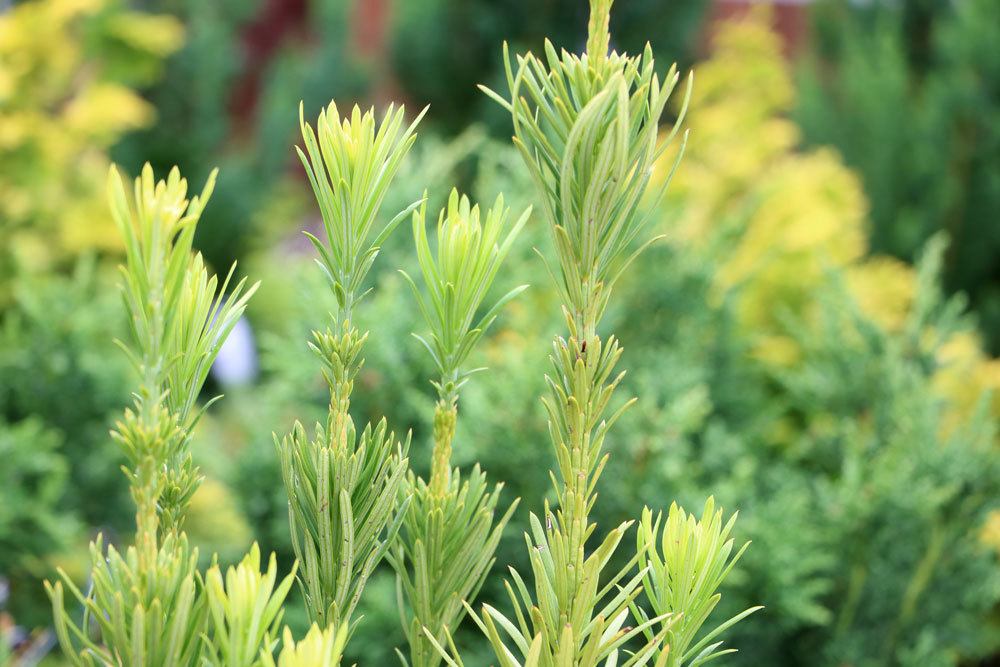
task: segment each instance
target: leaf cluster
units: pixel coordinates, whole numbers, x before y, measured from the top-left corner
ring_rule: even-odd
[[[304,107],[300,104],[300,126],[305,149],[296,148],[322,213],[326,244],[310,233],[305,233],[319,254],[318,263],[331,284],[340,307],[349,317],[353,304],[365,294],[362,290],[363,282],[386,238],[419,203],[415,202],[395,216],[370,239],[389,185],[416,137],[415,130],[424,112],[404,127],[404,108],[391,105],[378,125],[373,110],[362,113],[358,105],[354,107],[349,118],[342,118],[334,102],[318,116],[315,131],[304,119]]]
[[[64,572],[60,571],[62,581],[53,585],[46,582],[46,589],[52,601],[56,634],[67,658],[76,666],[128,664],[157,665],[196,665],[203,649],[202,636],[208,615],[201,574],[197,570],[198,551],[189,547],[185,534],[168,533],[160,547],[147,543],[128,547],[124,553],[109,545],[105,555],[102,537],[91,544],[92,587],[85,595]],[[63,585],[68,588],[74,600],[82,606],[84,613],[78,625],[65,610]],[[99,630],[99,643],[89,633],[93,623]]]
[[[263,667],[313,667],[320,666],[333,667],[340,665],[348,637],[348,627],[345,623],[338,628],[331,625],[324,630],[314,623],[303,638],[297,642],[293,638],[291,631],[286,626],[283,636],[283,647],[276,662],[271,655],[264,655]]]
[[[418,334],[413,334],[429,352],[441,375],[441,380],[434,383],[443,401],[453,401],[460,387],[474,370],[461,371],[461,367],[476,344],[496,318],[502,307],[527,287],[523,285],[508,291],[477,319],[480,307],[488,293],[500,266],[530,214],[531,208],[526,211],[502,237],[509,211],[500,194],[481,222],[480,208],[453,188],[446,207],[439,215],[437,227],[437,254],[432,253],[426,230],[426,203],[413,213],[413,231],[420,268],[427,294],[426,299],[408,274],[401,272],[411,287],[424,319],[431,331],[429,340]]]
[[[711,643],[713,639],[730,627],[762,607],[752,607],[727,620],[696,641],[699,630],[722,598],[717,590],[749,546],[749,541],[733,553],[734,541],[729,537],[736,522],[735,512],[723,526],[721,509],[716,511],[713,497],[708,498],[700,521],[673,503],[661,530],[662,513],[657,514],[654,521],[651,509],[645,507],[637,533],[637,551],[640,569],[644,572],[644,591],[655,615],[664,617],[665,641],[669,648],[665,667],[697,666],[732,652],[736,649],[719,650],[722,642]],[[637,617],[644,618],[644,612],[635,606]]]
[[[408,488],[411,499],[396,546],[390,558],[397,575],[397,599],[402,627],[410,646],[409,664],[415,667],[438,665],[442,658],[434,644],[444,645],[464,618],[467,604],[476,598],[495,561],[495,551],[505,528],[518,504],[516,499],[497,519],[496,514],[503,483],[490,489],[484,473],[476,465],[464,481],[456,467],[444,493],[437,492],[423,480],[410,474]]]
[[[384,419],[373,429],[369,423],[359,437],[349,416],[342,422],[331,421],[328,431],[317,425],[315,439],[310,440],[300,423],[279,444],[283,476],[289,499],[289,519],[295,553],[301,565],[299,577],[310,618],[324,627],[349,623],[367,580],[385,555],[402,521],[406,500],[397,509],[397,502],[406,475],[409,440],[401,445],[388,430]]]
[[[661,84],[649,44],[640,58],[607,51],[609,40],[607,29],[611,1],[592,2],[588,52],[579,56],[563,50],[560,54],[547,39],[544,59],[529,53],[517,56],[513,64],[505,43],[504,58],[509,99],[481,85],[481,89],[511,114],[514,131],[513,139],[536,186],[556,242],[560,274],[556,282],[563,301],[582,322],[595,322],[603,313],[612,288],[637,252],[632,248],[647,220],[636,212],[657,158],[662,155],[680,128],[686,108],[686,100],[671,132],[661,141],[659,137],[659,120],[680,77],[674,65]]]
[[[226,569],[225,578],[216,563],[206,574],[204,583],[212,632],[206,640],[209,646],[203,663],[216,667],[263,667],[273,653],[284,610],[282,606],[294,581],[296,567],[278,583],[276,556],[271,554],[266,572],[262,573],[259,547],[255,542],[240,564]]]

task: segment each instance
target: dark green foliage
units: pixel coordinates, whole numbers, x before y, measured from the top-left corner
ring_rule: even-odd
[[[424,628],[428,629],[438,643],[442,645],[451,629],[457,629],[465,614],[464,604],[475,600],[494,563],[494,555],[504,529],[518,504],[515,500],[498,516],[497,507],[503,485],[490,489],[485,475],[477,465],[463,480],[456,467],[444,492],[436,493],[421,479],[412,479],[409,485],[413,498],[405,518],[398,549],[390,558],[398,576],[397,604],[401,622],[410,646],[409,665],[439,665],[442,658],[426,638]]]
[[[93,263],[83,261],[71,277],[23,278],[14,285],[14,302],[0,316],[0,416],[4,451],[0,487],[0,525],[0,575],[9,579],[11,586],[10,608],[18,622],[32,628],[47,622],[50,609],[40,583],[51,571],[51,559],[75,544],[88,527],[101,527],[114,532],[127,529],[132,515],[126,483],[117,467],[106,462],[117,459],[117,449],[107,436],[112,414],[128,397],[128,366],[111,340],[124,332],[119,303],[108,280],[96,274]]]
[[[117,469],[106,464],[105,456],[114,456],[116,449],[107,437],[112,415],[128,397],[128,367],[112,340],[125,332],[120,303],[108,281],[98,274],[93,263],[83,261],[71,277],[25,278],[15,285],[15,303],[0,316],[0,386],[0,418],[12,424],[34,417],[41,420],[56,437],[59,455],[65,458],[69,486],[74,489],[73,498],[59,498],[61,508],[91,526],[106,526],[119,531],[131,520],[124,480]]]
[[[16,424],[0,423],[0,487],[4,490],[0,511],[0,572],[11,590],[5,605],[21,623],[30,625],[46,621],[41,611],[40,586],[50,567],[44,558],[68,545],[78,526],[74,515],[64,512],[60,506],[67,487],[67,462],[58,452],[62,436],[35,418],[30,418]]]

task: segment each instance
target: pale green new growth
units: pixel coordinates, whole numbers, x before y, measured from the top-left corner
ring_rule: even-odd
[[[476,369],[459,372],[469,354],[505,304],[527,287],[521,286],[510,290],[477,319],[479,308],[513,242],[530,215],[530,208],[523,213],[503,239],[501,235],[509,213],[500,194],[481,222],[479,205],[470,205],[469,199],[452,189],[446,208],[439,215],[437,227],[437,254],[432,253],[426,230],[426,204],[413,214],[413,230],[418,259],[427,295],[426,299],[408,274],[401,272],[410,285],[425,321],[430,329],[430,341],[418,334],[413,334],[429,351],[442,378],[434,384],[442,400],[453,401],[459,388]]]
[[[136,349],[121,344],[143,380],[133,410],[128,410],[113,434],[129,460],[133,495],[138,492],[145,496],[137,499],[140,520],[153,517],[152,505],[159,505],[164,530],[177,530],[182,513],[200,480],[188,453],[191,430],[200,415],[194,408],[209,369],[257,285],[247,290],[243,279],[227,294],[232,268],[220,287],[216,276],[210,276],[199,253],[192,256],[192,242],[197,222],[214,188],[216,172],[211,174],[200,196],[187,200],[187,183],[174,167],[166,181],[156,181],[148,163],[134,184],[134,197],[130,205],[122,180],[113,168],[108,181],[112,215],[125,241],[126,265],[121,268],[123,279],[122,290]],[[139,524],[140,532],[150,527]]]
[[[649,179],[653,163],[672,141],[683,119],[687,98],[669,136],[659,141],[659,120],[679,77],[674,66],[661,84],[648,44],[641,58],[602,51],[577,56],[564,51],[560,55],[547,40],[544,61],[530,53],[516,58],[517,66],[515,73],[505,44],[504,53],[510,100],[482,86],[482,90],[511,113],[515,133],[514,140],[537,187],[544,211],[555,236],[561,277],[555,282],[584,339],[592,336],[616,281],[645,243],[633,248],[646,220],[635,212]],[[592,3],[590,29],[606,31],[591,34],[588,44],[607,48],[608,0]]]
[[[320,358],[331,395],[326,425],[317,424],[312,439],[300,423],[278,445],[288,502],[293,547],[300,563],[299,578],[310,619],[325,628],[345,626],[353,630],[352,615],[369,577],[386,554],[403,518],[408,499],[403,496],[409,439],[399,444],[382,419],[377,426],[366,425],[359,438],[349,411],[354,380],[364,361],[360,354],[368,334],[359,332],[352,320],[352,307],[362,296],[362,283],[386,237],[420,202],[399,213],[370,240],[387,188],[415,138],[414,129],[420,118],[403,128],[403,108],[390,108],[379,125],[370,110],[364,114],[355,106],[349,118],[341,119],[334,103],[319,115],[316,132],[300,118],[305,151],[298,150],[322,213],[327,244],[308,234],[320,257],[318,262],[330,282],[339,305],[332,328],[314,332],[311,346]]]
[[[416,137],[415,130],[426,110],[404,128],[404,108],[391,105],[378,125],[372,110],[362,113],[358,106],[353,107],[350,118],[341,118],[336,103],[332,103],[319,114],[315,131],[304,119],[303,107],[300,103],[300,124],[305,150],[296,147],[321,211],[326,239],[326,245],[310,233],[305,232],[321,257],[317,261],[330,282],[344,318],[350,319],[354,303],[365,295],[361,291],[362,284],[384,241],[395,228],[420,202],[415,202],[399,213],[380,229],[373,240],[369,240],[389,186]]]
[[[246,289],[243,280],[226,297],[227,279],[221,287],[190,248],[197,222],[215,184],[212,174],[201,196],[187,200],[187,184],[175,168],[165,181],[156,181],[148,164],[134,186],[134,199],[130,205],[121,177],[112,169],[108,184],[113,216],[124,238],[126,253],[122,289],[136,348],[131,350],[122,343],[142,379],[132,409],[127,410],[112,435],[120,444],[129,464],[124,468],[137,509],[135,545],[122,552],[109,545],[106,556],[100,536],[91,546],[93,588],[85,596],[61,570],[61,582],[46,586],[53,603],[55,628],[65,655],[76,665],[195,665],[216,635],[207,625],[207,603],[197,565],[197,550],[191,549],[180,526],[186,506],[200,479],[189,452],[191,431],[201,413],[194,406],[211,364],[256,287]],[[65,611],[64,584],[85,610],[78,626]],[[89,634],[92,624],[99,629],[99,639]]]
[[[729,537],[736,522],[736,513],[723,525],[723,510],[715,510],[714,500],[711,496],[707,501],[700,521],[673,503],[661,531],[662,513],[658,512],[655,519],[650,508],[644,508],[637,536],[637,550],[640,568],[645,572],[644,591],[655,615],[670,616],[665,640],[669,650],[665,667],[694,667],[736,650],[732,649],[720,650],[723,641],[711,641],[733,625],[763,607],[750,608],[725,621],[696,641],[699,630],[721,599],[718,588],[748,547],[748,541],[733,555],[734,541]],[[643,612],[636,606],[635,613],[644,618]]]
[[[458,392],[473,371],[462,367],[475,346],[505,304],[526,287],[517,287],[501,297],[482,315],[477,314],[511,245],[530,214],[528,209],[503,237],[509,212],[500,195],[482,221],[479,207],[453,190],[437,224],[437,253],[432,252],[427,236],[425,205],[413,215],[413,230],[426,296],[404,272],[430,331],[430,341],[414,333],[430,353],[441,377],[433,383],[439,394],[434,416],[432,463],[429,482],[409,474],[407,491],[413,498],[391,559],[397,573],[397,589],[401,621],[410,646],[410,664],[416,667],[434,667],[443,659],[434,644],[450,640],[450,632],[463,620],[466,603],[475,599],[493,563],[497,543],[517,504],[516,500],[494,524],[494,516],[502,484],[489,491],[485,476],[477,465],[464,483],[458,469],[451,471],[450,460],[458,413]]]
[[[335,630],[335,626],[329,626],[324,630],[314,623],[303,639],[296,643],[289,629],[285,628],[282,643],[283,647],[276,662],[270,654],[264,656],[263,667],[338,667],[341,663],[343,653],[348,637],[348,627],[345,623]]]
[[[209,611],[209,622],[212,632],[211,637],[206,637],[207,649],[203,664],[215,667],[262,667],[270,656],[277,642],[277,634],[283,615],[283,603],[294,580],[295,568],[278,584],[276,557],[271,555],[266,573],[260,572],[260,547],[255,543],[239,565],[227,569],[224,580],[219,565],[213,565],[205,575],[205,587]]]

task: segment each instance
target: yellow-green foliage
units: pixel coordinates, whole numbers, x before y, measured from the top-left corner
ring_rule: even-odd
[[[717,299],[732,299],[739,325],[753,337],[753,353],[766,364],[781,368],[795,363],[802,352],[783,324],[789,314],[798,325],[815,315],[817,288],[840,270],[860,310],[889,332],[900,332],[913,305],[917,277],[911,266],[890,257],[868,255],[866,235],[868,205],[859,180],[831,149],[800,150],[800,130],[787,116],[794,102],[792,78],[780,51],[780,39],[768,28],[768,12],[758,10],[742,21],[725,24],[718,33],[715,55],[698,69],[698,82],[691,100],[691,133],[682,168],[674,178],[666,208],[678,212],[667,228],[680,242],[699,252],[708,252],[721,259],[714,286]],[[972,333],[955,334],[942,348],[933,386],[948,405],[947,425],[954,426],[968,419],[986,390],[1000,391],[1000,362],[990,359]],[[673,161],[668,154],[657,165],[658,179],[664,179]],[[1000,416],[1000,403],[994,398],[992,412]]]
[[[960,332],[949,338],[940,349],[937,356],[938,368],[932,379],[932,386],[938,395],[948,399],[949,405],[945,425],[949,430],[961,425],[979,408],[984,396],[989,395],[989,409],[993,416],[1000,418],[1000,360],[991,357],[984,350],[979,336],[971,332]]]
[[[290,631],[286,626],[283,637],[283,646],[276,663],[270,656],[264,655],[264,667],[335,667],[340,664],[348,636],[348,627],[345,623],[337,629],[332,625],[323,630],[315,623],[302,640],[295,642]]]
[[[242,551],[253,538],[253,532],[242,513],[230,488],[220,480],[208,476],[193,494],[186,513],[185,528],[192,541],[205,551],[218,552],[224,557],[234,557],[236,550]]]
[[[122,245],[106,212],[105,179],[109,164],[107,151],[125,132],[152,123],[155,110],[130,87],[143,84],[156,75],[164,58],[181,46],[183,29],[175,18],[132,12],[118,0],[32,0],[0,15],[0,188],[0,282],[15,272],[44,269],[87,249],[117,250]]]
[[[224,578],[221,568],[216,564],[206,572],[204,583],[208,604],[210,623],[214,632],[203,664],[219,667],[264,667],[270,659],[277,640],[277,631],[284,613],[283,603],[294,580],[295,568],[278,583],[276,556],[271,554],[266,572],[261,571],[261,559],[259,547],[255,542],[248,553],[238,565],[227,569]]]
[[[793,84],[781,56],[779,39],[767,28],[766,13],[757,12],[749,20],[725,25],[718,34],[715,55],[700,67],[691,103],[691,133],[682,169],[676,175],[669,199],[669,208],[681,211],[679,219],[669,221],[670,232],[700,248],[712,247],[725,257],[715,281],[719,298],[735,289],[739,296],[736,308],[741,324],[760,335],[756,340],[755,353],[770,360],[786,362],[796,358],[794,344],[781,333],[782,311],[807,312],[815,286],[824,279],[825,263],[844,264],[858,260],[865,251],[864,223],[866,206],[859,181],[830,149],[796,152],[800,131],[786,116],[793,103]],[[670,165],[669,156],[662,159],[658,170],[662,179]]]

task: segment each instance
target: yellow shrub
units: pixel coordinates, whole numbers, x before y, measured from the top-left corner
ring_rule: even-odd
[[[769,29],[769,13],[763,9],[720,27],[713,56],[699,67],[690,107],[690,135],[682,169],[677,172],[666,205],[666,229],[676,241],[718,263],[713,286],[716,299],[731,299],[739,324],[754,337],[753,354],[765,364],[785,368],[799,361],[801,350],[784,326],[788,314],[798,327],[811,321],[818,287],[839,271],[862,312],[890,333],[901,331],[911,311],[916,289],[916,274],[910,265],[889,257],[869,256],[866,238],[867,202],[859,179],[844,164],[838,154],[829,149],[801,150],[799,129],[787,116],[794,103],[794,86],[780,48],[779,37]],[[947,430],[966,421],[986,391],[994,391],[990,410],[1000,418],[1000,361],[988,357],[975,335],[956,335],[942,347],[932,387],[945,401]],[[674,157],[668,154],[657,164],[653,183],[664,181]]]
[[[19,272],[45,270],[87,250],[117,251],[120,243],[104,205],[104,176],[108,169],[107,149],[126,132],[152,123],[155,110],[130,87],[149,81],[160,69],[163,58],[181,46],[183,29],[174,18],[132,12],[115,0],[31,0],[0,15],[0,165],[0,302],[4,295],[6,280]]]
[[[951,337],[939,350],[937,362],[939,366],[932,379],[932,387],[937,394],[948,399],[946,418],[946,428],[953,428],[962,424],[980,407],[985,395],[991,394],[987,407],[994,416],[1000,416],[1000,360],[991,358],[984,352],[979,337],[970,332],[962,332]]]
[[[767,27],[766,14],[757,12],[748,20],[727,24],[720,30],[714,56],[700,67],[691,104],[690,137],[683,165],[674,182],[669,208],[680,210],[679,217],[669,221],[671,230],[696,247],[714,250],[724,259],[716,276],[716,296],[738,295],[736,308],[741,324],[758,335],[755,354],[775,364],[793,363],[799,354],[795,345],[782,331],[781,320],[787,312],[809,317],[813,292],[831,267],[854,263],[864,255],[866,204],[859,180],[832,150],[796,151],[800,131],[786,116],[794,101],[792,81],[781,55],[778,37]]]
[[[848,287],[864,313],[890,332],[897,332],[901,330],[913,304],[916,286],[916,277],[913,268],[900,260],[886,256],[876,256],[846,268]]]
[[[191,498],[185,522],[185,529],[193,543],[200,545],[206,553],[218,552],[225,557],[232,558],[235,554],[242,553],[248,543],[252,542],[253,533],[245,518],[241,512],[231,491],[224,483],[212,478],[206,478]]]

